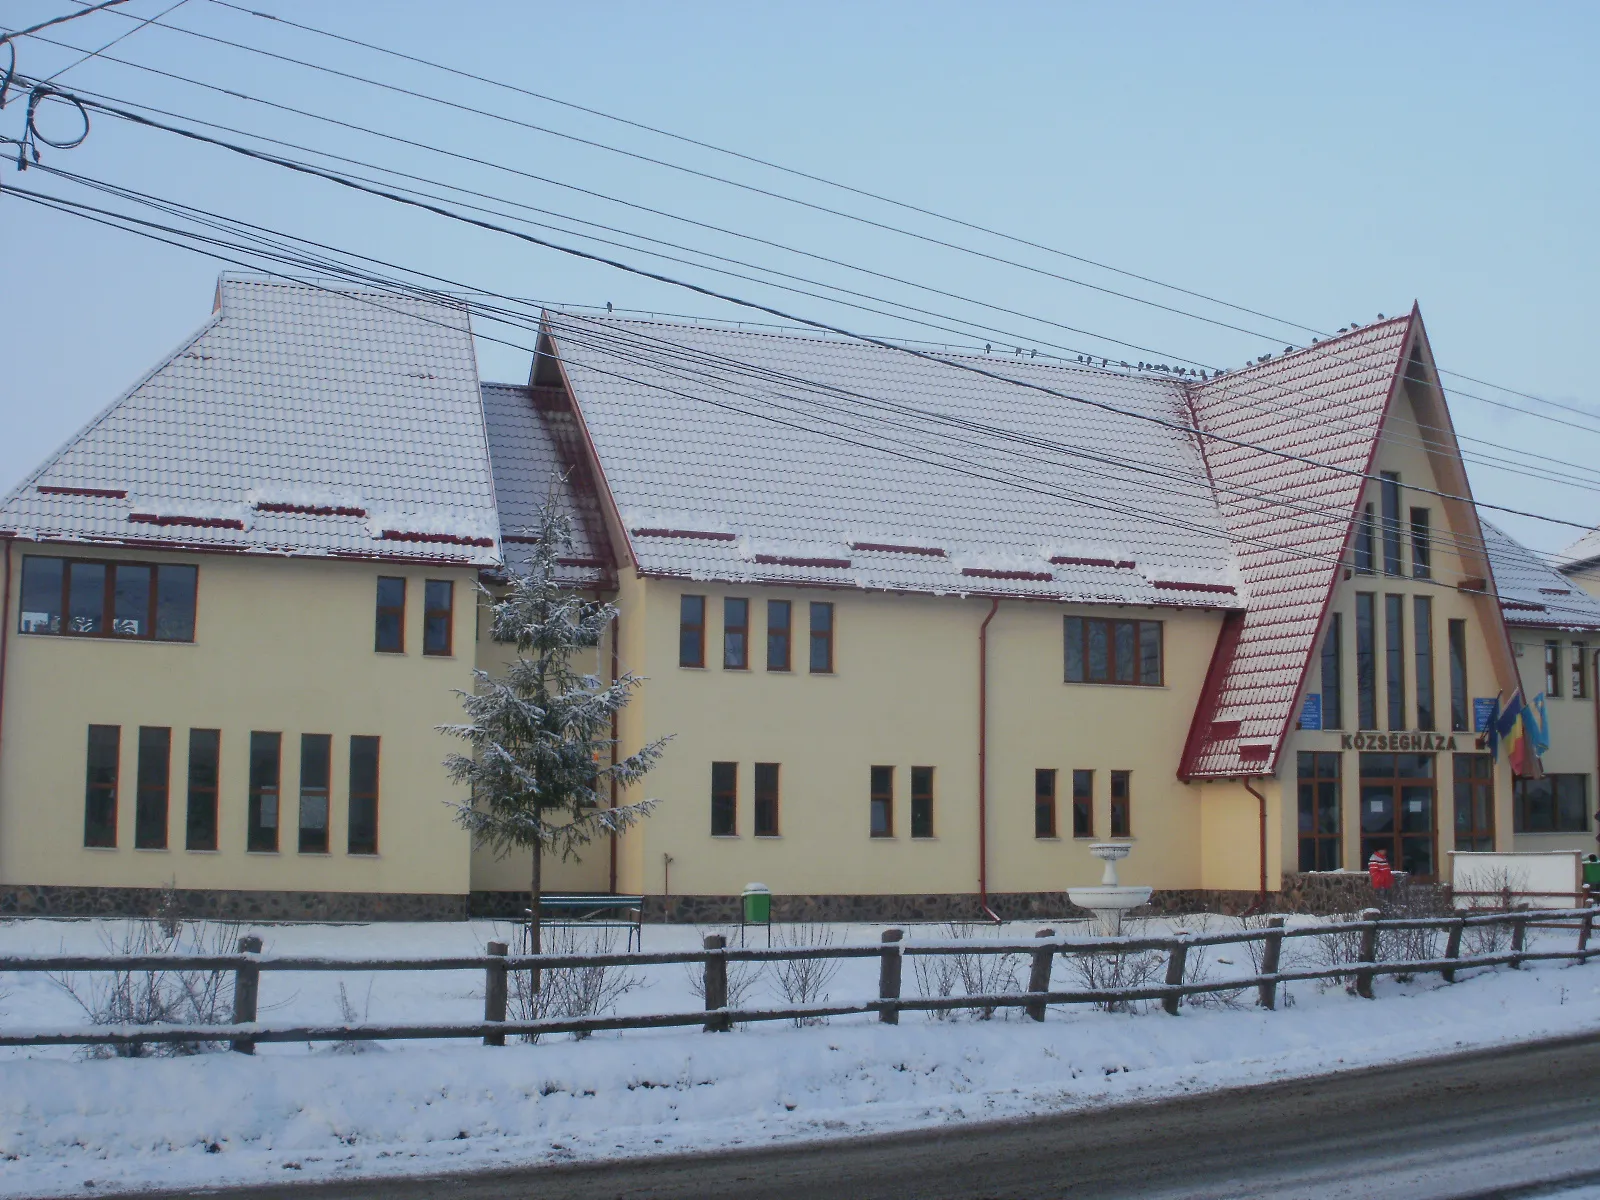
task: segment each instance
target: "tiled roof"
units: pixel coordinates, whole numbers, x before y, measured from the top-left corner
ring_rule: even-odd
[[[1600,561],[1600,529],[1595,529],[1583,535],[1556,556],[1555,565],[1562,570],[1578,568]]]
[[[1271,774],[1310,657],[1363,481],[1355,472],[1367,472],[1392,389],[1402,366],[1414,316],[1380,322],[1350,334],[1190,388],[1197,424],[1209,433],[1253,444],[1247,446],[1206,439],[1207,462],[1217,485],[1217,501],[1235,543],[1240,572],[1250,597],[1234,645],[1214,661],[1207,702],[1197,714],[1181,772],[1186,778]],[[1316,462],[1293,461],[1280,454],[1298,455]]]
[[[1482,523],[1486,546],[1503,617],[1508,625],[1588,631],[1600,630],[1600,601],[1570,581],[1526,547],[1487,521]]]
[[[466,311],[451,305],[306,284],[224,275],[213,316],[189,341],[91,422],[0,505],[0,528],[23,537],[302,555],[407,558],[489,564],[499,561],[495,505],[471,332]]]
[[[1177,382],[992,356],[970,360],[988,369],[1168,421],[1164,426],[870,345],[823,338],[551,313],[548,327],[641,571],[709,580],[783,582],[949,594],[978,594],[1125,604],[1236,608],[1244,602],[1226,530],[1212,501],[1196,442],[1179,428],[1189,420]],[[938,418],[977,422],[1051,445],[1022,444]]]

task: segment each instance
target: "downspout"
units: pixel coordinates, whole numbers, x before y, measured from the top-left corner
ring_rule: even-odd
[[[618,679],[620,627],[621,614],[619,608],[613,620],[611,631],[610,666],[610,682],[614,687]],[[616,896],[618,888],[618,845],[616,832],[609,833],[609,893]],[[612,766],[617,763],[619,744],[619,713],[613,708],[610,721],[612,745],[611,756]],[[610,809],[618,808],[618,784],[614,772],[609,779],[609,791]]]
[[[5,559],[3,577],[3,601],[0,601],[0,744],[3,744],[3,725],[6,669],[10,618],[9,602],[11,593],[12,573],[12,557],[13,535],[6,533],[3,537],[3,549]]]
[[[1246,790],[1258,799],[1259,821],[1259,889],[1258,896],[1244,915],[1249,915],[1263,910],[1267,905],[1267,860],[1268,850],[1267,807],[1264,792],[1257,790],[1247,776],[1242,781]]]
[[[987,856],[987,642],[988,628],[997,612],[1000,601],[999,597],[993,597],[989,612],[980,626],[979,641],[978,748],[978,875],[981,912],[998,925],[1003,922],[990,906],[988,895]]]

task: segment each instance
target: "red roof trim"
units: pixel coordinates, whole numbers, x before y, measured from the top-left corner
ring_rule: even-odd
[[[1237,588],[1233,585],[1229,585],[1183,581],[1153,580],[1150,584],[1157,589],[1202,592],[1210,592],[1230,594],[1237,594]]]
[[[849,547],[853,550],[867,552],[898,553],[943,558],[947,556],[945,550],[941,548],[864,542],[852,542]]]
[[[99,488],[83,486],[48,485],[38,485],[36,489],[40,494],[102,498],[125,499],[127,495],[126,489]]]
[[[538,544],[542,540],[539,536],[533,535],[507,535],[503,534],[501,538],[503,543],[524,544]]]
[[[244,525],[242,520],[232,518],[206,517],[183,515],[160,515],[152,513],[135,512],[129,514],[128,521],[134,523],[151,524],[159,526],[176,526],[223,529],[244,530]]]
[[[634,536],[725,541],[730,542],[736,540],[736,535],[730,532],[704,531],[663,528],[635,528],[630,531]]]
[[[364,518],[368,515],[367,510],[359,507],[300,504],[284,502],[271,502],[261,501],[254,505],[255,510],[261,512],[324,516],[338,516]]]
[[[757,564],[801,567],[848,568],[852,565],[849,559],[821,557],[805,557],[764,554],[756,554],[753,559]]]
[[[1500,598],[1499,602],[1502,609],[1511,609],[1525,611],[1543,612],[1548,611],[1547,606],[1543,604],[1529,602],[1510,599]]]
[[[1136,565],[1133,560],[1116,560],[1104,558],[1095,558],[1061,555],[1052,557],[1049,561],[1053,565],[1067,565],[1100,567],[1129,570],[1134,569]]]
[[[580,568],[604,568],[608,566],[607,562],[603,559],[588,557],[557,558],[557,564],[561,566]]]
[[[493,539],[485,537],[472,537],[448,533],[431,533],[385,529],[379,534],[380,540],[460,545],[482,547],[490,547],[494,545]]]
[[[1178,770],[1179,779],[1188,783],[1193,777],[1193,768],[1211,737],[1216,709],[1229,664],[1232,660],[1243,629],[1245,613],[1236,610],[1225,613],[1201,691]]]
[[[1249,762],[1258,763],[1265,762],[1271,758],[1275,748],[1272,743],[1253,743],[1239,746],[1238,755],[1241,762]]]
[[[1021,570],[1006,570],[972,567],[962,568],[961,574],[965,576],[1006,580],[1015,580],[1049,582],[1055,578],[1052,573]]]

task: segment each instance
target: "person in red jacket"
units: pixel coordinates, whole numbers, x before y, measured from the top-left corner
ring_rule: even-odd
[[[1383,850],[1379,849],[1374,851],[1368,863],[1368,869],[1371,886],[1375,889],[1386,889],[1392,887],[1394,882],[1392,868]]]

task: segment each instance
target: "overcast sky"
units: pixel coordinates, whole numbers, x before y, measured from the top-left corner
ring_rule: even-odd
[[[1241,4],[541,3],[249,0],[248,5],[825,176],[1326,331],[1420,303],[1440,366],[1582,410],[1575,415],[1483,384],[1455,381],[1464,390],[1571,422],[1562,425],[1457,394],[1451,406],[1470,455],[1512,458],[1564,480],[1538,480],[1481,462],[1470,466],[1477,498],[1590,524],[1600,522],[1600,407],[1591,362],[1600,307],[1596,297],[1600,8],[1590,4]],[[1015,332],[993,341],[1234,367],[1289,340],[1295,331],[1068,259],[1004,242],[534,99],[414,66],[201,0],[187,0],[165,21],[814,201],[1024,262],[1027,272],[539,132],[147,26],[108,54],[497,165],[481,166],[94,58],[57,81],[414,173],[513,202],[684,243]],[[4,165],[0,173],[0,490],[7,490],[206,319],[220,263],[5,197],[11,185],[86,197],[75,183]],[[493,291],[560,302],[738,319],[736,308],[104,117],[79,150],[44,150],[44,164],[207,208]],[[593,248],[800,313],[875,333],[953,341],[953,335],[644,256],[637,248]],[[937,297],[559,187],[564,183],[925,283],[963,298]],[[88,50],[132,28],[126,16],[102,12],[47,34]],[[1556,551],[1579,534],[1571,527],[1487,514],[1541,551]],[[481,341],[485,379],[525,380],[527,349]],[[4,0],[0,24],[13,29],[75,8],[74,0]],[[19,45],[19,69],[45,77],[80,55],[30,38]],[[1247,335],[1044,275],[1040,269],[1248,327]],[[129,0],[120,13],[153,17],[173,0]],[[15,103],[0,113],[0,136],[16,136],[23,114]],[[57,136],[71,129],[69,113],[40,117]],[[1007,317],[971,306],[975,298],[1027,315]],[[527,344],[528,334],[483,328],[485,334]]]

